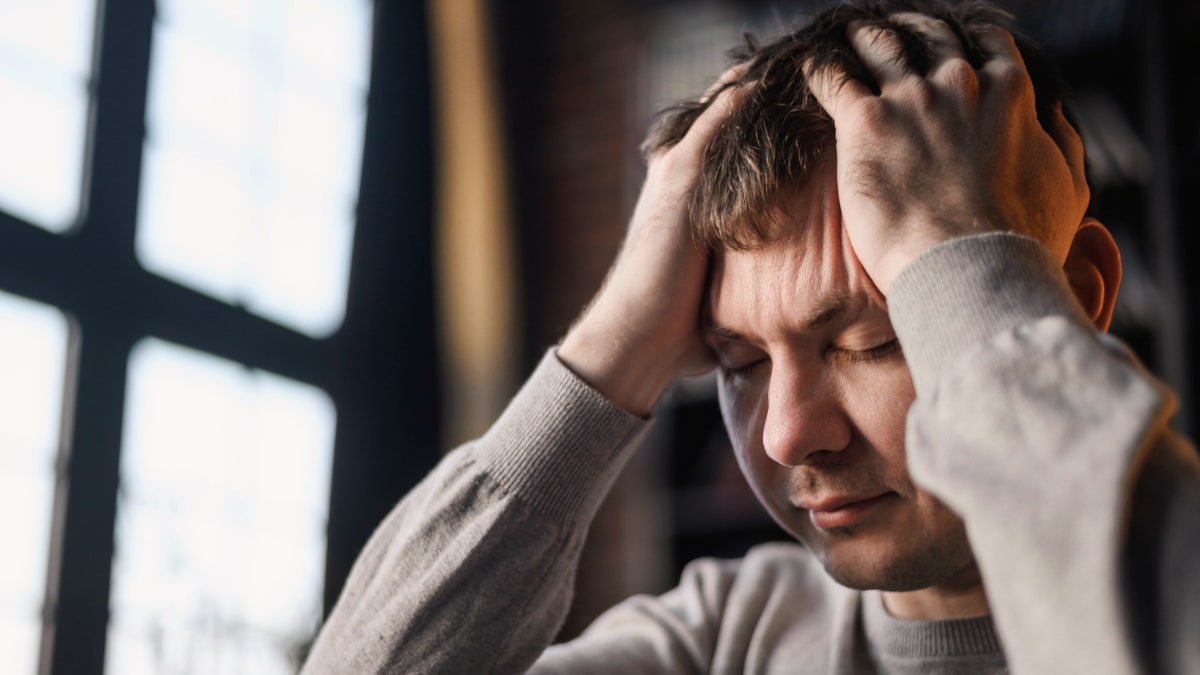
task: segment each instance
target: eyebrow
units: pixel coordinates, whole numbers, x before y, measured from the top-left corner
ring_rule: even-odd
[[[839,294],[822,298],[815,309],[804,319],[804,324],[807,330],[814,331],[833,322],[841,316],[855,302],[849,294]],[[704,331],[725,339],[733,341],[750,342],[748,338],[737,331],[718,323],[710,314],[706,318]]]
[[[726,340],[732,341],[749,342],[746,337],[734,330],[718,323],[710,317],[704,327],[704,332],[715,335]]]
[[[815,330],[832,322],[845,312],[853,302],[850,296],[846,294],[839,294],[822,298],[816,309],[806,318],[805,323],[808,329]]]

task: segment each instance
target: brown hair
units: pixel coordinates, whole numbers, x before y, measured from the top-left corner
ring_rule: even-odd
[[[903,59],[922,75],[929,67],[928,45],[921,33],[888,18],[895,13],[914,11],[945,21],[962,41],[968,61],[978,69],[984,58],[975,36],[983,28],[997,26],[1010,29],[1011,15],[983,1],[935,2],[892,0],[864,5],[838,5],[822,11],[805,24],[762,46],[749,34],[744,46],[731,53],[734,62],[747,64],[739,80],[723,85],[748,87],[743,103],[718,129],[705,152],[690,206],[693,234],[700,243],[715,249],[750,249],[772,235],[771,210],[780,190],[799,187],[834,143],[834,123],[805,86],[804,64],[811,60],[815,68],[839,64],[849,76],[875,86],[872,78],[860,64],[846,36],[848,23],[859,20],[893,30],[904,47]],[[1034,85],[1039,119],[1046,125],[1045,113],[1064,98],[1064,86],[1056,66],[1026,37],[1013,33]],[[708,105],[711,98],[682,101],[662,111],[641,149],[648,154],[677,144]]]

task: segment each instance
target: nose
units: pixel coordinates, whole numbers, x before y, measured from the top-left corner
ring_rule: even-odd
[[[774,461],[785,466],[799,466],[816,453],[841,451],[849,445],[852,435],[851,424],[837,386],[825,377],[784,364],[776,364],[772,370],[768,390],[768,402],[763,431],[763,444],[766,454]]]

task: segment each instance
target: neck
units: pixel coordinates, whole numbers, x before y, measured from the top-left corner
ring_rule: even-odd
[[[921,620],[937,620],[976,617],[990,614],[989,607],[978,568],[973,563],[941,584],[913,591],[882,593],[884,606],[891,615],[899,618]]]

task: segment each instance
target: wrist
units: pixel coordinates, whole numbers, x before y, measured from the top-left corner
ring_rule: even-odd
[[[887,298],[894,281],[905,268],[925,252],[943,242],[961,235],[940,231],[931,232],[919,231],[911,234],[902,240],[892,243],[883,257],[866,270],[880,292]]]
[[[677,375],[677,369],[670,358],[661,350],[655,350],[638,341],[631,341],[602,330],[596,330],[581,323],[572,329],[557,348],[556,353],[560,361],[586,383],[623,410],[640,417],[647,417],[663,393]]]

